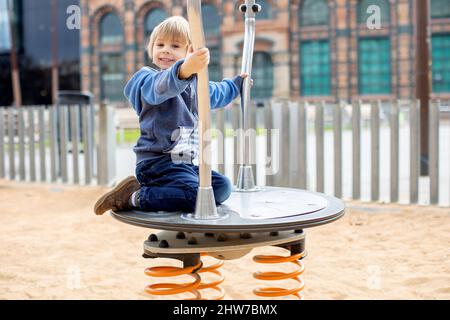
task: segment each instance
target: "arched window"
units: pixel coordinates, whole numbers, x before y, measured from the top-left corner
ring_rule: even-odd
[[[161,23],[161,22],[167,18],[167,14],[163,9],[159,8],[155,8],[155,9],[150,10],[145,17],[144,22],[144,36],[147,41],[156,26]]]
[[[301,79],[301,96],[325,96],[331,94],[331,75],[329,42],[325,40],[316,40],[314,41],[308,41],[300,44],[301,60],[300,81]]]
[[[108,13],[101,19],[100,24],[100,44],[114,44],[121,43],[123,39],[123,34],[121,22],[119,18],[116,14],[112,13]]]
[[[433,92],[439,93],[446,92],[450,92],[450,63],[449,65],[450,57],[450,33],[443,34],[436,34],[432,36],[432,84]]]
[[[373,13],[370,9],[368,13],[368,8],[371,6],[376,6],[380,8],[381,19],[381,23],[388,23],[390,20],[390,1],[388,0],[360,0],[358,3],[358,23],[365,23]]]
[[[112,102],[123,101],[124,73],[123,48],[123,30],[121,22],[118,16],[113,13],[107,13],[100,21],[99,29],[100,31],[100,62],[100,97],[102,101],[106,100]]]
[[[266,52],[255,52],[254,56],[253,63],[252,77],[254,81],[254,85],[251,90],[252,94],[252,98],[257,99],[267,99],[272,97],[274,84],[273,81],[273,64],[272,59],[270,54]]]
[[[450,18],[450,0],[431,0],[431,17],[434,18]]]
[[[328,4],[327,0],[303,0],[300,8],[299,15],[299,24],[303,26],[325,25],[329,25],[329,15]]]
[[[215,6],[211,4],[205,4],[203,5],[202,6],[202,18],[204,27],[205,35],[207,36],[212,34],[216,34],[220,33],[221,19]]]
[[[157,68],[152,62],[149,56],[147,51],[147,47],[149,40],[151,34],[157,25],[167,18],[167,14],[162,8],[156,8],[149,11],[146,15],[144,21],[144,38],[142,42],[144,47],[143,49],[144,57],[145,64],[154,68]]]
[[[391,93],[391,63],[390,42],[389,38],[376,38],[372,37],[359,39],[358,48],[358,70],[359,92],[361,94],[387,94]]]
[[[270,3],[266,0],[260,0],[256,2],[260,5],[261,5],[262,9],[260,13],[256,16],[257,19],[266,20],[271,19],[273,18],[272,7]]]

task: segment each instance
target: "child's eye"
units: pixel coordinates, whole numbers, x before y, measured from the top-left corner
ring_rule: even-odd
[[[181,47],[178,45],[173,45],[172,47],[177,48]]]

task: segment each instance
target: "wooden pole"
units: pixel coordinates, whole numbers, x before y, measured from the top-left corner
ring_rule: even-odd
[[[55,106],[57,101],[57,96],[59,88],[59,83],[58,60],[58,44],[57,21],[57,0],[52,0],[52,32],[51,30],[52,36],[52,101]]]
[[[417,24],[416,33],[416,97],[420,102],[420,153],[421,157],[420,166],[420,171],[421,175],[428,175],[428,134],[429,122],[428,122],[431,79],[430,74],[430,50],[429,45],[430,41],[429,26],[429,1],[416,0],[415,3],[416,26]]]
[[[22,101],[21,90],[19,69],[18,65],[17,56],[16,39],[14,29],[15,31],[13,20],[13,8],[12,3],[9,2],[12,0],[7,0],[7,9],[9,25],[11,42],[10,58],[11,68],[11,73],[13,92],[14,101],[14,105],[18,107],[22,106]]]

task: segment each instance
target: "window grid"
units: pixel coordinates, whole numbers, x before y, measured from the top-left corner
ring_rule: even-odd
[[[299,25],[304,26],[328,25],[329,21],[329,15],[328,4],[326,0],[305,0],[302,4],[301,8],[299,12]]]
[[[272,59],[269,53],[263,52],[255,52],[253,60],[252,77],[254,81],[254,85],[251,90],[251,95],[253,99],[267,99],[272,97],[273,93],[274,82],[273,68],[273,64]]]
[[[123,61],[121,53],[102,53],[100,58],[101,70],[101,93],[102,100],[115,101],[122,101],[123,99],[124,78],[123,69]]]
[[[433,92],[439,93],[446,92],[450,92],[450,34],[442,34],[438,35],[432,35],[432,84]]]
[[[309,41],[300,43],[301,61],[300,79],[301,81],[301,96],[317,96],[330,95],[331,91],[330,53],[329,48],[329,41]]]
[[[123,35],[121,22],[117,15],[112,13],[108,13],[101,19],[100,26],[100,40],[101,44],[109,45],[112,44],[116,44],[121,43],[123,39]]]
[[[450,0],[431,0],[431,18],[450,18]]]
[[[388,38],[367,38],[365,39],[360,39],[358,45],[358,69],[359,91],[360,94],[387,94],[391,93],[391,65],[390,42]]]

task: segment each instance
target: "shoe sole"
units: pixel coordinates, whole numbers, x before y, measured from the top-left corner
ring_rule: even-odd
[[[96,203],[94,207],[94,211],[96,215],[101,215],[108,210],[108,209],[104,211],[99,211],[99,209],[103,204],[106,199],[114,193],[116,192],[120,192],[131,182],[137,181],[135,177],[129,177],[119,183],[115,188],[101,197]]]

